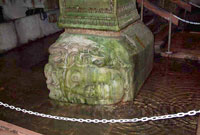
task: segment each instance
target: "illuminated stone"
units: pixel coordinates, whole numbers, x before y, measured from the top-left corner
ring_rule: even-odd
[[[60,101],[71,103],[94,104],[113,104],[121,102],[131,101],[133,100],[152,69],[153,57],[153,36],[151,32],[140,20],[135,5],[135,0],[76,0],[72,1],[64,0],[60,0],[61,10],[60,23],[59,21],[60,26],[64,27],[65,31],[55,43],[49,49],[50,54],[49,58],[49,62],[45,67],[45,75],[47,78],[47,85],[50,90],[50,98]],[[85,19],[89,16],[92,19]],[[112,20],[108,18],[112,16]]]
[[[109,30],[118,31],[123,28],[130,24],[139,19],[139,16],[137,12],[135,0],[60,0],[60,4],[61,8],[60,7],[61,15],[59,21],[59,26],[63,27],[80,28],[94,29],[103,30]]]

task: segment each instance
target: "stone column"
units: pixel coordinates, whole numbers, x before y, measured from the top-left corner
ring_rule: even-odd
[[[65,32],[60,37],[49,49],[50,54],[48,63],[45,67],[45,75],[47,79],[47,85],[50,92],[49,96],[53,99],[64,102],[80,104],[115,104],[121,102],[132,101],[135,97],[151,70],[153,61],[153,35],[149,29],[140,21],[136,6],[136,0],[60,0],[60,10],[61,14],[59,20],[59,26],[65,28]]]

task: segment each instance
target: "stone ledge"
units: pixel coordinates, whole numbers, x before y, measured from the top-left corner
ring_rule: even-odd
[[[18,42],[17,39],[17,35],[14,24],[11,22],[9,23],[4,23],[0,24],[0,53],[12,49],[16,47]]]
[[[40,15],[35,15],[29,16],[22,18],[16,20],[11,22],[5,23],[0,24],[0,53],[2,53],[17,47],[18,46],[19,46],[43,37],[60,31],[63,29],[58,28],[56,21],[56,20],[59,15],[59,10],[53,10],[55,11],[51,11],[47,12],[48,17],[45,21],[41,20]]]
[[[43,36],[42,32],[40,28],[39,17],[38,15],[32,15],[34,16],[30,16],[18,19],[15,21],[16,31],[17,29],[17,34],[19,38],[19,43],[22,44],[28,43],[28,41],[34,40],[38,38],[42,38],[44,35]]]
[[[172,54],[168,54],[164,52],[161,52],[161,56],[166,57],[180,59],[187,59],[191,60],[198,61],[200,62],[200,55],[197,55],[186,52],[179,52],[173,53],[172,51]]]

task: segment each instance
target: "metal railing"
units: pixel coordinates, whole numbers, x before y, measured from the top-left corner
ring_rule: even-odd
[[[5,104],[7,103],[0,102],[0,106],[2,106],[10,109],[13,110],[20,112],[26,113],[32,115],[34,115],[38,117],[48,118],[50,119],[66,121],[72,122],[87,123],[131,123],[144,122],[151,121],[164,120],[176,118],[181,118],[187,116],[192,116],[196,115],[200,113],[200,110],[196,111],[197,110],[193,110],[188,112],[180,112],[180,113],[164,115],[160,116],[144,117],[140,118],[126,119],[89,119],[75,118],[63,117],[59,116],[55,116],[47,114],[35,112],[28,110],[17,107],[11,105]]]

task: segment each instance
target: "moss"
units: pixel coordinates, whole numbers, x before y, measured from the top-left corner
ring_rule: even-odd
[[[47,78],[47,85],[50,90],[50,97],[60,101],[73,103],[94,104],[114,104],[123,101],[123,102],[132,100],[144,82],[152,68],[153,50],[153,37],[151,32],[141,23],[136,23],[137,26],[131,27],[124,36],[117,38],[88,35],[70,34],[64,33],[49,49],[50,53],[49,62],[45,67],[45,74]],[[137,33],[142,30],[147,34],[143,35]],[[134,33],[129,32],[133,29],[135,29]],[[145,42],[144,39],[150,40]]]
[[[60,1],[61,13],[59,20],[59,23],[58,23],[60,27],[69,28],[76,28],[93,29],[104,30],[119,31],[140,18],[138,13],[136,9],[136,0],[102,0],[104,1],[98,0],[74,0],[72,1]]]

